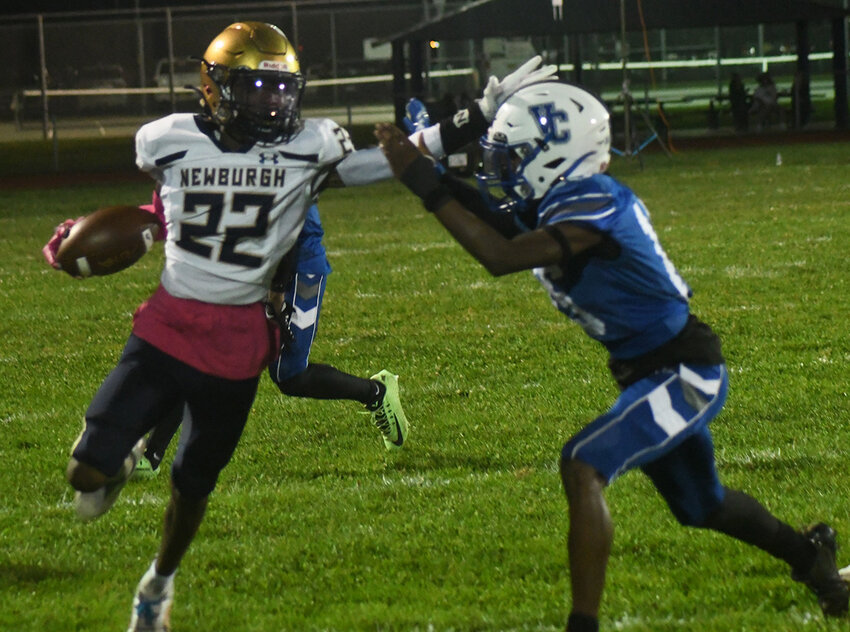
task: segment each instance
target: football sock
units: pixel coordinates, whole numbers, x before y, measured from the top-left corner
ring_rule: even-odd
[[[569,616],[566,629],[567,632],[598,632],[599,628],[599,623],[597,618],[592,616],[578,613],[571,613]]]
[[[173,575],[162,575],[156,571],[156,560],[155,558],[142,580],[143,590],[147,597],[152,597],[157,596],[162,594]]]
[[[374,410],[377,406],[383,398],[387,388],[381,383],[376,380],[370,380],[372,388],[368,399],[362,403],[370,410]]]
[[[315,363],[310,363],[304,371],[278,383],[279,389],[286,395],[319,399],[348,399],[367,404],[374,398],[374,389],[373,382],[367,378],[363,378],[345,373],[330,365]]]
[[[712,529],[759,548],[776,558],[786,561],[794,569],[807,570],[813,562],[816,552],[814,548],[807,538],[774,516],[755,499],[742,492],[726,488],[725,498],[720,508],[709,517],[705,527]]]

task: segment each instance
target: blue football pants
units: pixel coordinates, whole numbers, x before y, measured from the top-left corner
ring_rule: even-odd
[[[629,469],[640,468],[647,474],[678,520],[684,524],[699,525],[722,503],[724,492],[716,472],[713,444],[708,424],[722,409],[728,390],[728,376],[725,365],[703,366],[681,364],[674,370],[659,371],[627,387],[608,411],[586,426],[566,443],[562,451],[562,460],[579,460],[593,467],[610,483]]]
[[[306,370],[309,362],[309,354],[317,332],[327,274],[297,272],[290,286],[284,293],[286,302],[294,307],[290,324],[293,339],[283,351],[269,366],[269,373],[272,380],[279,384]]]

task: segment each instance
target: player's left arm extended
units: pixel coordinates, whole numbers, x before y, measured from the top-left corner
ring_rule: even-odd
[[[487,130],[499,107],[508,97],[519,89],[530,84],[553,79],[557,71],[557,65],[541,65],[542,57],[534,56],[501,80],[491,75],[480,99],[475,100],[470,107],[442,120],[437,124],[409,135],[409,140],[417,147],[421,147],[438,160],[480,138]],[[392,168],[379,148],[357,150],[347,155],[336,167],[337,182],[332,176],[327,185],[340,184],[347,186],[369,184],[394,177]]]
[[[475,140],[485,133],[489,125],[476,105],[458,114],[426,129],[410,134],[409,139],[417,146],[421,146],[438,160]],[[349,154],[336,165],[335,172],[329,178],[327,186],[354,186],[370,184],[393,178],[393,173],[390,164],[379,147],[355,150]]]
[[[376,135],[396,177],[415,194],[421,198],[426,209],[433,213],[458,242],[495,277],[523,270],[565,263],[570,257],[598,244],[602,238],[597,234],[566,222],[510,236],[505,234],[465,207],[455,196],[452,190],[440,181],[430,160],[417,150],[401,131],[391,125],[384,124],[377,127]]]

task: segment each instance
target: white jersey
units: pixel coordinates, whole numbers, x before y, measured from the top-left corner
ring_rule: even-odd
[[[294,245],[320,185],[337,163],[354,150],[348,133],[331,119],[306,119],[300,132],[287,143],[268,147],[255,146],[243,152],[226,151],[217,142],[213,125],[192,114],[173,114],[144,125],[136,135],[136,162],[140,169],[151,174],[161,186],[160,195],[164,206],[167,230],[165,249],[166,262],[161,279],[162,285],[171,295],[210,303],[236,305],[252,303],[265,298],[272,277],[281,258]]]

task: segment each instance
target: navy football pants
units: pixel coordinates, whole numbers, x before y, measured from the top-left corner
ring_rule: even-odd
[[[94,397],[86,413],[86,428],[72,455],[79,461],[92,466],[108,476],[116,474],[135,443],[182,400],[186,402],[191,414],[185,423],[172,470],[172,478],[177,489],[187,498],[200,499],[208,495],[215,487],[219,473],[229,461],[239,440],[256,394],[259,377],[243,380],[230,380],[203,373],[179,361],[131,334],[117,365],[107,377]]]

